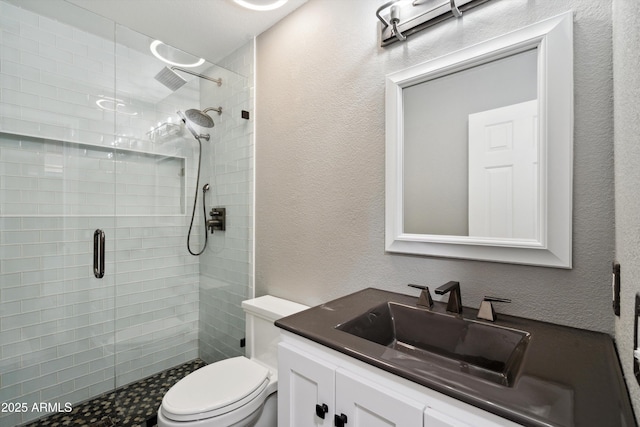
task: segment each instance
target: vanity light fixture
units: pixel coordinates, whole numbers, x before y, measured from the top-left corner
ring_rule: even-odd
[[[150,50],[155,57],[162,61],[166,63],[174,66],[191,68],[200,66],[206,61],[202,58],[200,58],[196,61],[192,63],[182,63],[176,62],[164,57],[159,53],[158,48],[161,44],[167,46],[166,44],[159,40],[154,40],[150,45]]]
[[[381,33],[381,46],[385,46],[396,41],[405,41],[408,36],[452,17],[460,18],[464,12],[490,0],[415,0],[411,1],[401,0],[391,0],[380,6],[375,13],[382,24]],[[387,14],[383,15],[382,12],[388,10]]]
[[[237,4],[245,8],[257,11],[267,11],[274,10],[281,7],[286,4],[288,0],[232,0]]]

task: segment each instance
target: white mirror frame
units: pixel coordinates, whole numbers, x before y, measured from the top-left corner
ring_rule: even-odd
[[[389,75],[386,78],[386,190],[385,248],[389,252],[567,268],[572,268],[572,200],[573,158],[573,11],[563,14]],[[403,214],[404,175],[403,156],[404,146],[403,127],[403,88],[535,48],[538,53],[538,83],[540,182],[539,238],[530,240],[404,233]]]

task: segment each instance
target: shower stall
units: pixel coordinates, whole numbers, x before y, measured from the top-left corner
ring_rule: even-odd
[[[239,303],[252,294],[253,124],[241,112],[252,109],[253,45],[249,43],[215,65],[61,0],[38,2],[0,0],[0,404],[0,426],[21,426],[54,412],[66,412],[80,403],[106,393],[115,393],[111,418],[117,424],[118,388],[195,359],[209,363],[243,353],[244,317]],[[206,209],[226,207],[226,230],[208,235],[208,247],[198,258],[188,253],[187,238],[197,180],[198,145],[176,112],[222,106],[221,115],[214,114],[215,127],[207,129],[191,123],[199,133],[208,133],[211,140],[202,142],[200,185],[209,184]],[[169,66],[187,69],[185,73],[173,70],[185,82],[171,89],[153,77]],[[204,244],[203,217],[196,214],[190,244],[199,248]],[[203,210],[199,197],[196,212]]]

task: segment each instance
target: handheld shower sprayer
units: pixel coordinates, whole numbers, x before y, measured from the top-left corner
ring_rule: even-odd
[[[177,111],[177,113],[180,118],[185,125],[186,127],[194,137],[196,140],[200,141],[201,138],[207,140],[205,141],[209,141],[211,135],[207,134],[198,134],[195,129],[191,126],[190,122],[182,111]]]
[[[222,113],[222,107],[208,107],[203,110],[193,109],[189,109],[182,113],[182,111],[177,111],[178,115],[192,135],[198,140],[203,139],[209,141],[209,134],[198,134],[191,125],[192,122],[202,127],[210,128],[214,127],[213,119],[206,113],[210,111],[216,111],[220,116]]]
[[[205,251],[208,240],[207,229],[205,225],[205,240],[204,247],[198,252],[191,251],[190,240],[191,233],[193,226],[197,201],[200,176],[202,149],[201,139],[210,140],[210,134],[199,134],[191,125],[192,122],[201,127],[212,128],[214,125],[213,119],[205,113],[209,111],[217,111],[219,115],[222,113],[222,107],[215,108],[210,107],[203,110],[193,109],[186,110],[184,114],[181,110],[176,112],[186,127],[198,142],[199,148],[198,161],[198,165],[194,199],[192,214],[187,239],[187,248],[190,254],[196,256],[200,255]],[[205,184],[202,188],[203,196],[203,218],[207,225],[205,200],[206,192],[210,190],[209,184]],[[214,228],[210,230],[213,232]]]

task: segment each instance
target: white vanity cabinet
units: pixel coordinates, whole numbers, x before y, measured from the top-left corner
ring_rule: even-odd
[[[330,426],[344,422],[345,427],[378,427],[394,425],[410,427],[422,427],[424,405],[395,392],[339,366],[315,356],[287,343],[281,343],[278,350],[279,366],[279,384],[278,399],[279,427]],[[320,406],[317,414],[316,405]],[[335,420],[336,414],[339,420]]]
[[[284,343],[279,343],[278,353],[278,427],[292,427],[303,426],[324,427],[333,426],[333,422],[335,410],[335,374],[336,366],[315,357],[310,354],[304,353]],[[315,414],[318,410],[322,415]]]
[[[278,427],[390,427],[484,427],[513,426],[517,424],[439,393],[288,332],[284,332],[278,351]]]
[[[423,427],[423,404],[408,397],[396,393],[379,384],[370,381],[343,368],[339,368],[336,372],[336,413],[347,421],[344,427],[381,427],[396,426]]]

